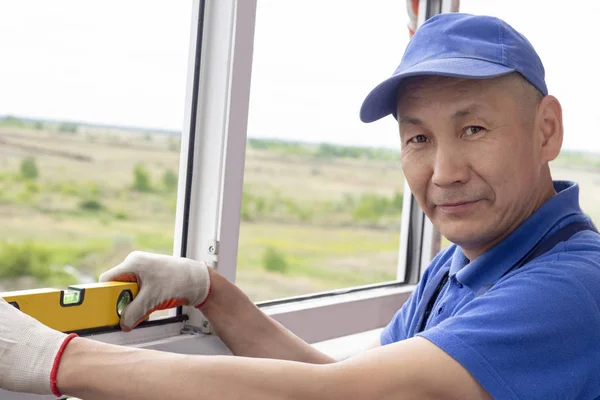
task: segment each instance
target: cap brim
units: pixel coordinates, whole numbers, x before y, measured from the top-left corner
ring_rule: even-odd
[[[400,84],[405,78],[422,75],[432,75],[462,78],[483,79],[496,77],[517,71],[516,70],[502,65],[482,60],[466,58],[448,58],[446,59],[437,59],[424,62],[407,69],[400,73],[389,78],[377,86],[368,94],[363,103],[360,110],[360,120],[366,123],[373,122],[393,113],[396,107],[396,101],[397,89]]]

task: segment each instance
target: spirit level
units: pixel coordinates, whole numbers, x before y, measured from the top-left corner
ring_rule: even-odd
[[[44,288],[0,293],[1,297],[14,306],[44,324],[56,330],[63,332],[82,332],[107,328],[113,328],[119,325],[120,316],[125,306],[133,300],[138,292],[138,285],[134,282],[108,282],[88,284],[73,285],[64,290]]]

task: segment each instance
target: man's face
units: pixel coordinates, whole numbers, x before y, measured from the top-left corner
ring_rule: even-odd
[[[402,143],[401,160],[404,173],[412,192],[428,217],[442,234],[465,250],[478,255],[502,239],[532,213],[539,205],[540,194],[545,184],[540,177],[545,161],[541,160],[538,135],[534,134],[534,124],[538,102],[516,76],[479,80],[467,80],[451,78],[419,78],[402,88],[398,100],[398,118]]]

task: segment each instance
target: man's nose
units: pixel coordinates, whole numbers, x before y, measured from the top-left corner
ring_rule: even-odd
[[[469,178],[468,157],[460,146],[438,146],[435,157],[432,181],[436,186],[448,186],[457,183],[463,183],[467,182]]]

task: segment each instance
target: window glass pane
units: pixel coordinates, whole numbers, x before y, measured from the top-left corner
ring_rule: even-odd
[[[44,287],[66,288],[67,284],[96,282],[100,273],[119,263],[134,249],[172,254],[179,161],[180,136],[183,120],[191,15],[191,1],[26,1],[0,2],[0,47],[3,53],[0,68],[0,246],[0,291]]]
[[[399,138],[396,122],[392,116],[371,124],[361,123],[358,113],[361,103],[370,90],[391,74],[399,62],[408,40],[406,4],[402,1],[352,2],[340,0],[320,1],[292,1],[258,0],[249,115],[248,136],[238,262],[237,282],[253,300],[260,301],[395,280],[397,276],[401,206],[404,182],[399,160]]]

